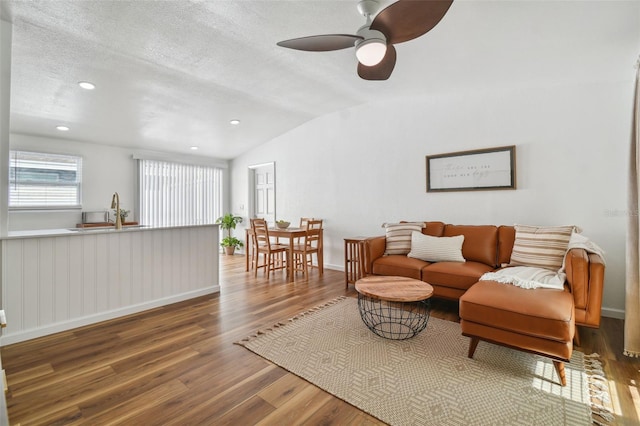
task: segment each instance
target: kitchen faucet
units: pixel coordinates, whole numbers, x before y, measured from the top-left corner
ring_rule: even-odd
[[[112,197],[111,208],[116,210],[116,214],[115,229],[118,230],[122,229],[122,222],[120,212],[120,204],[119,195],[116,191]]]

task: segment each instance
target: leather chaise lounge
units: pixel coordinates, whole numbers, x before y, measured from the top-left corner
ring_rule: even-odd
[[[514,226],[472,225],[453,225],[440,222],[424,222],[422,234],[434,237],[465,236],[461,249],[465,262],[428,262],[401,254],[385,254],[387,242],[386,236],[368,238],[364,244],[365,255],[364,264],[365,272],[374,275],[402,276],[423,280],[434,287],[434,297],[459,300],[459,311],[462,334],[471,338],[468,356],[472,358],[480,340],[552,358],[561,383],[565,386],[564,363],[571,358],[574,340],[579,346],[578,326],[599,328],[604,276],[604,261],[599,255],[587,252],[584,248],[569,248],[564,259],[566,278],[563,290],[543,288],[528,289],[493,281],[479,281],[482,274],[495,271],[510,263],[517,230]]]

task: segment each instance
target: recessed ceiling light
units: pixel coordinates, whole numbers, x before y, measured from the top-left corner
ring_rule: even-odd
[[[191,146],[190,149],[193,150],[198,150],[198,146]]]
[[[95,85],[92,83],[86,81],[82,81],[77,84],[82,88],[87,90],[91,90],[95,89]]]
[[[229,122],[231,123],[229,124],[236,125],[240,124],[240,120],[237,119],[233,119]]]
[[[56,126],[56,129],[60,131],[69,131],[70,129],[69,127],[62,125],[58,125],[60,126]]]

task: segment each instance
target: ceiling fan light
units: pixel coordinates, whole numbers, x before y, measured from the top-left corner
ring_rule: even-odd
[[[380,39],[375,38],[364,40],[357,45],[356,50],[356,55],[359,62],[366,66],[374,66],[381,62],[386,53],[387,46],[385,41]]]

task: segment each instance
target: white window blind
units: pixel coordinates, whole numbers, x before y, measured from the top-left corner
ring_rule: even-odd
[[[77,156],[21,151],[10,151],[9,180],[9,207],[14,209],[29,208],[81,208],[82,158]]]
[[[209,224],[215,223],[216,219],[222,215],[223,177],[222,169],[198,165],[193,165],[141,159],[139,163],[140,209],[140,220],[141,224],[153,226],[175,226]]]

